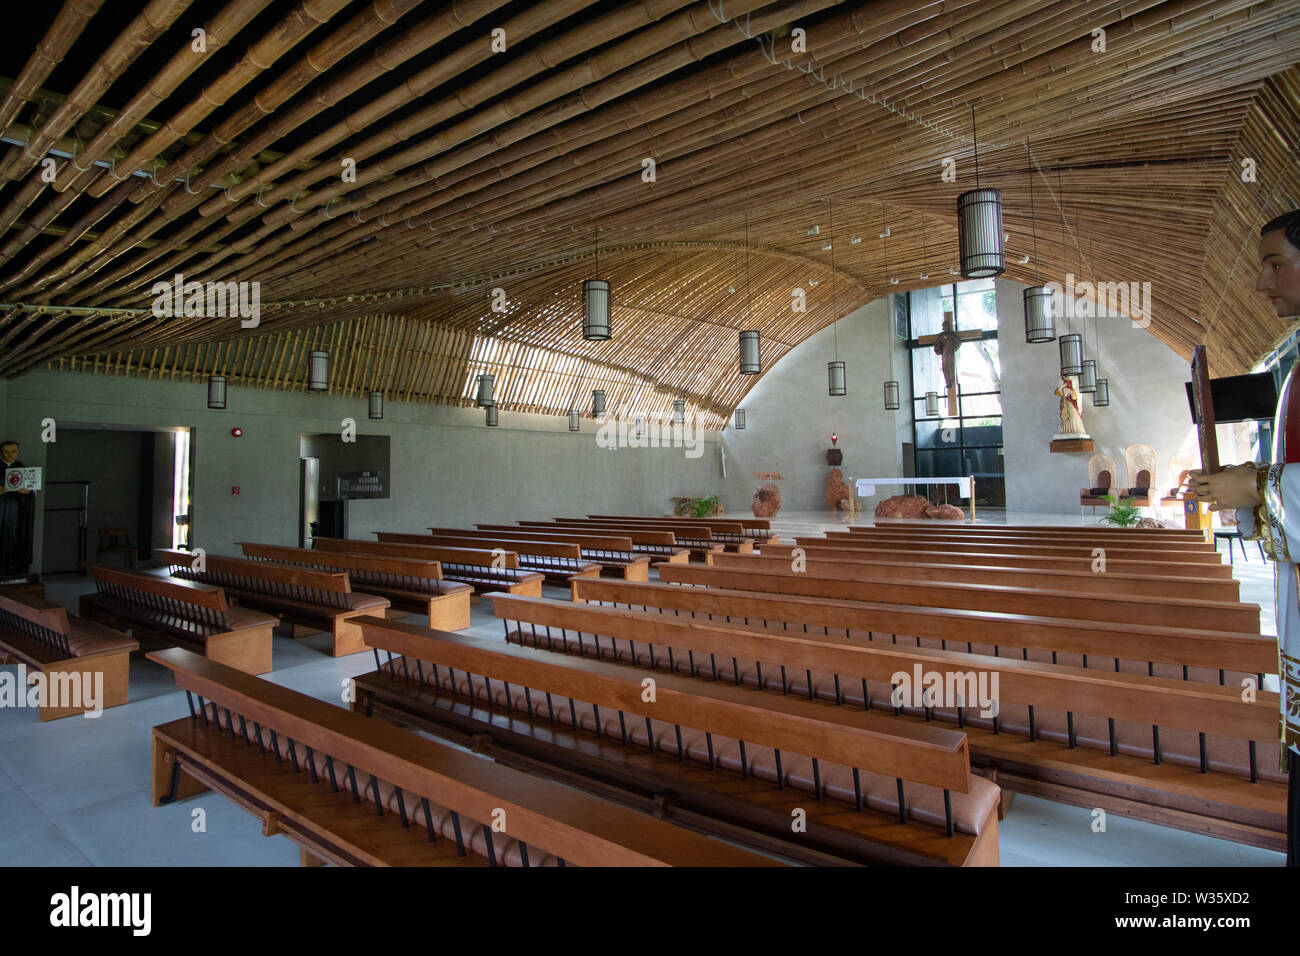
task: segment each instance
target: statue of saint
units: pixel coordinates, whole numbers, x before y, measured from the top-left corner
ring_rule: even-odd
[[[1061,383],[1054,392],[1060,399],[1060,431],[1054,438],[1088,438],[1082,419],[1079,404],[1079,394],[1072,378],[1063,375]]]
[[[933,338],[933,349],[940,356],[942,372],[947,390],[952,393],[956,382],[955,363],[955,355],[962,342],[962,337],[954,331],[952,313],[945,312],[943,322],[943,330]]]

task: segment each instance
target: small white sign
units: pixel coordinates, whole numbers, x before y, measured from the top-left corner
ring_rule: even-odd
[[[37,467],[5,468],[4,477],[4,489],[10,492],[22,490],[33,491],[40,491],[42,483],[42,467]]]

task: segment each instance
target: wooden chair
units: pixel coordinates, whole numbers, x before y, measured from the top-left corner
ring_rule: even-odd
[[[1103,453],[1095,453],[1089,460],[1089,487],[1080,490],[1081,516],[1085,507],[1092,507],[1094,515],[1097,507],[1110,508],[1110,503],[1101,496],[1116,494],[1118,490],[1115,479],[1116,467],[1113,459]]]
[[[563,786],[366,718],[325,702],[176,649],[150,653],[148,658],[172,670],[190,705],[190,715],[153,728],[152,802],[155,807],[211,790],[227,797],[261,820],[263,836],[283,835],[299,846],[301,864],[353,866],[552,866],[775,865],[771,860]]]
[[[1154,487],[1157,468],[1157,459],[1154,449],[1149,445],[1142,443],[1129,445],[1125,452],[1126,465],[1129,478],[1128,487],[1119,490],[1120,498],[1131,498],[1134,506],[1151,508],[1156,506],[1161,493]]]
[[[96,562],[102,562],[105,556],[120,555],[123,560],[123,566],[130,569],[135,569],[137,565],[137,551],[131,544],[128,529],[115,527],[100,529],[97,533],[98,542],[96,556]]]

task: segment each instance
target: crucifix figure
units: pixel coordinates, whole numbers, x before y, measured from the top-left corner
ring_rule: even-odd
[[[963,341],[981,338],[982,334],[979,330],[971,330],[956,332],[953,328],[953,312],[944,311],[943,331],[935,335],[918,337],[917,343],[921,345],[933,345],[934,351],[941,357],[941,366],[947,393],[947,412],[950,417],[958,415],[955,360],[956,353]]]

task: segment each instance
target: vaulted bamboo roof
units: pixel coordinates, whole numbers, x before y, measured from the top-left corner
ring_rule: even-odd
[[[1080,278],[1152,284],[1152,333],[1183,355],[1207,343],[1214,375],[1244,372],[1286,331],[1255,292],[1257,227],[1300,202],[1300,1],[885,0],[869,3],[649,0],[635,3],[349,0],[62,0],[0,35],[0,375],[46,367],[187,381],[223,372],[234,387],[305,389],[308,352],[330,351],[332,392],[358,396],[379,387],[392,399],[469,405],[478,372],[495,372],[503,409],[560,414],[605,387],[611,410],[663,416],[680,396],[707,426],[718,427],[756,379],[737,374],[737,332],[761,329],[764,369],[813,333],[875,297],[945,282],[956,263],[955,197],[975,185],[974,107],[980,184],[1003,190],[1009,278],[1027,282]],[[189,282],[258,282],[261,323],[252,328],[227,315],[155,316],[153,286],[180,274]],[[613,339],[582,339],[580,283],[598,274],[613,284]],[[807,311],[791,309],[793,289],[805,290]]]

